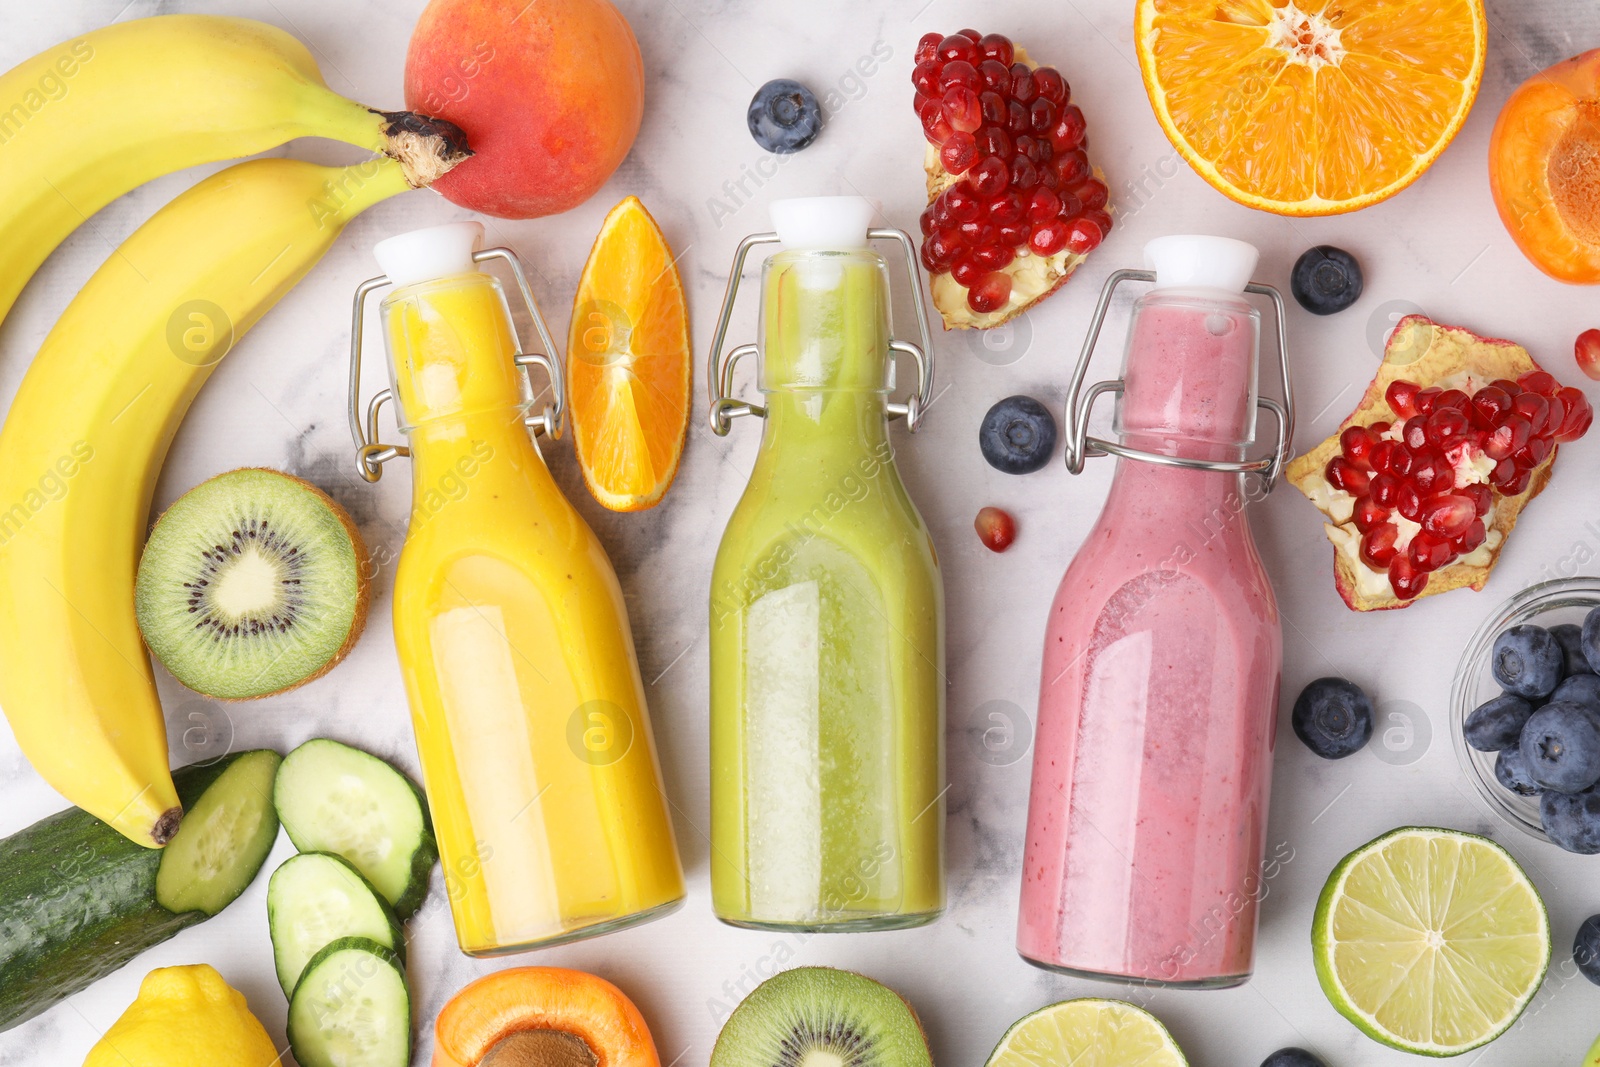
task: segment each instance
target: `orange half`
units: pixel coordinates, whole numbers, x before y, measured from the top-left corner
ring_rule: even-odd
[[[1378,203],[1408,186],[1435,161],[1463,125],[1478,90],[1486,55],[1486,18],[1479,0],[1137,0],[1135,42],[1144,83],[1157,119],[1180,155],[1209,183],[1236,202],[1281,214],[1299,216],[1336,214]]]
[[[614,511],[641,511],[658,503],[674,479],[682,455],[690,414],[691,356],[686,301],[672,252],[654,219],[636,197],[629,197],[613,208],[604,221],[580,279],[569,332],[567,386],[577,456],[588,488],[600,504]]]

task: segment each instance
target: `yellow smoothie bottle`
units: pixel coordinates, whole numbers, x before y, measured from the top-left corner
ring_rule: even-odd
[[[475,251],[482,225],[460,222],[390,238],[374,249],[387,277],[364,284],[357,296],[351,419],[364,476],[375,481],[385,459],[410,455],[414,503],[395,581],[392,622],[459,945],[469,955],[498,955],[592,936],[659,917],[680,905],[685,891],[624,602],[615,573],[601,544],[555,483],[529,430],[561,432],[561,375],[554,349],[514,256],[506,250]],[[385,283],[393,286],[379,307],[393,387],[358,414],[360,325],[363,297]],[[477,263],[493,257],[509,263],[550,357],[521,357],[504,291]],[[556,405],[533,418],[525,368],[536,364],[550,372]],[[378,408],[392,398],[407,446],[376,443]]]

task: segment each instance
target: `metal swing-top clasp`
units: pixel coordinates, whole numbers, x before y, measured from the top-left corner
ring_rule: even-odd
[[[1235,461],[1178,457],[1137,449],[1121,443],[1090,436],[1087,428],[1095,402],[1105,392],[1121,395],[1125,385],[1123,378],[1094,383],[1080,403],[1080,393],[1116,286],[1125,281],[1156,281],[1156,273],[1150,270],[1122,269],[1111,273],[1102,289],[1083,347],[1069,385],[1066,406],[1065,462],[1071,474],[1082,473],[1086,458],[1109,455],[1164,465],[1224,473],[1257,474],[1264,490],[1270,492],[1289,457],[1295,421],[1289,354],[1287,349],[1285,304],[1277,288],[1254,281],[1244,286],[1242,291],[1268,297],[1274,305],[1283,402],[1257,393],[1256,405],[1272,413],[1277,424],[1277,442],[1271,456]]]
[[[370,483],[380,480],[383,464],[394,458],[410,456],[408,446],[384,443],[379,440],[378,419],[383,406],[394,399],[392,387],[376,392],[363,408],[360,400],[365,301],[372,292],[392,283],[387,274],[360,283],[353,298],[350,360],[348,422],[357,451],[357,465],[362,477]],[[529,368],[541,367],[547,376],[553,400],[539,412],[523,419],[530,432],[559,440],[564,426],[565,388],[561,354],[544,320],[519,259],[510,248],[496,247],[472,252],[472,262],[479,263],[492,259],[503,260],[509,267],[523,303],[538,334],[544,352],[522,352],[520,339],[514,361],[524,377],[529,397],[535,394]],[[516,340],[515,325],[511,333]]]
[[[747,235],[736,250],[708,361],[709,421],[714,434],[726,436],[734,418],[751,415],[765,417],[765,407],[734,397],[733,371],[742,356],[759,356],[759,346],[749,342],[723,352],[742,274],[750,251],[757,245],[784,243],[777,231]],[[920,336],[920,344],[893,338],[889,343],[890,352],[911,356],[917,367],[917,384],[905,403],[891,402],[886,406],[890,419],[905,418],[908,429],[915,433],[932,395],[933,375],[931,359],[932,339],[916,247],[909,234],[897,228],[873,228],[866,231],[867,239],[898,242],[904,255]]]

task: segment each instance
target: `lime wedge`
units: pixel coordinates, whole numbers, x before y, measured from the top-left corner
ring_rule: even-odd
[[[1582,1067],[1600,1067],[1600,1038],[1596,1042],[1590,1050],[1583,1062]]]
[[[1129,1003],[1104,999],[1079,999],[1056,1003],[1025,1016],[1009,1028],[987,1061],[987,1067],[1060,1067],[1063,1063],[1077,1067],[1187,1067],[1186,1059],[1168,1031],[1154,1016]]]
[[[1496,1039],[1515,1022],[1539,989],[1551,956],[1549,918],[1534,885],[1509,853],[1488,839],[1451,830],[1405,827],[1381,837],[1347,856],[1332,873],[1319,900],[1312,931],[1315,965],[1322,988],[1334,1007],[1370,1038],[1407,1052],[1436,1056],[1457,1055]]]

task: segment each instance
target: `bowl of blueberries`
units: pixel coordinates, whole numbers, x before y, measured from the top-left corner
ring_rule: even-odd
[[[1511,598],[1483,623],[1465,647],[1454,681],[1451,702],[1456,749],[1463,767],[1490,808],[1514,826],[1577,854],[1600,854],[1600,577],[1578,577],[1537,583]]]

